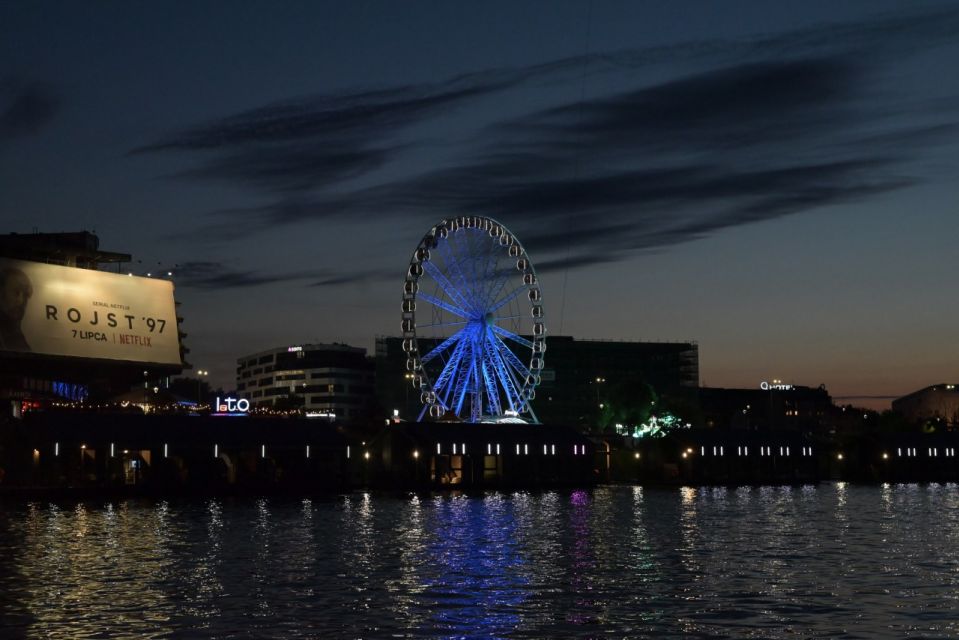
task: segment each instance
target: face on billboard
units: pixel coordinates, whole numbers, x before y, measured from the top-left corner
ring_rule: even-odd
[[[171,282],[32,262],[0,259],[0,351],[29,352],[51,355],[169,364],[181,364],[179,341]]]
[[[7,350],[15,350],[20,351],[29,349],[20,327],[26,308],[27,304],[33,293],[33,289],[29,279],[23,271],[15,267],[5,267],[0,270],[0,348]]]

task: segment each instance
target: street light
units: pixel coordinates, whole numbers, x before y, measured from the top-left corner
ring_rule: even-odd
[[[197,373],[198,378],[197,379],[197,405],[199,406],[201,403],[201,393],[202,377],[206,377],[210,374],[208,370],[198,370]]]

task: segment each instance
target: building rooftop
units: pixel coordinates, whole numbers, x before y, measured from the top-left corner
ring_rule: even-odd
[[[133,257],[129,254],[99,250],[99,239],[95,234],[85,231],[80,232],[19,234],[15,233],[0,235],[0,255],[11,258],[39,262],[51,263],[83,268],[96,269],[99,264],[131,262]]]

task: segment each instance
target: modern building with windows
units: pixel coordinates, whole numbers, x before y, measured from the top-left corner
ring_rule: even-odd
[[[305,344],[279,347],[239,358],[236,379],[238,396],[248,399],[252,406],[303,407],[307,412],[345,421],[352,421],[369,417],[373,414],[375,377],[374,362],[366,356],[366,349],[336,343],[332,344]]]

